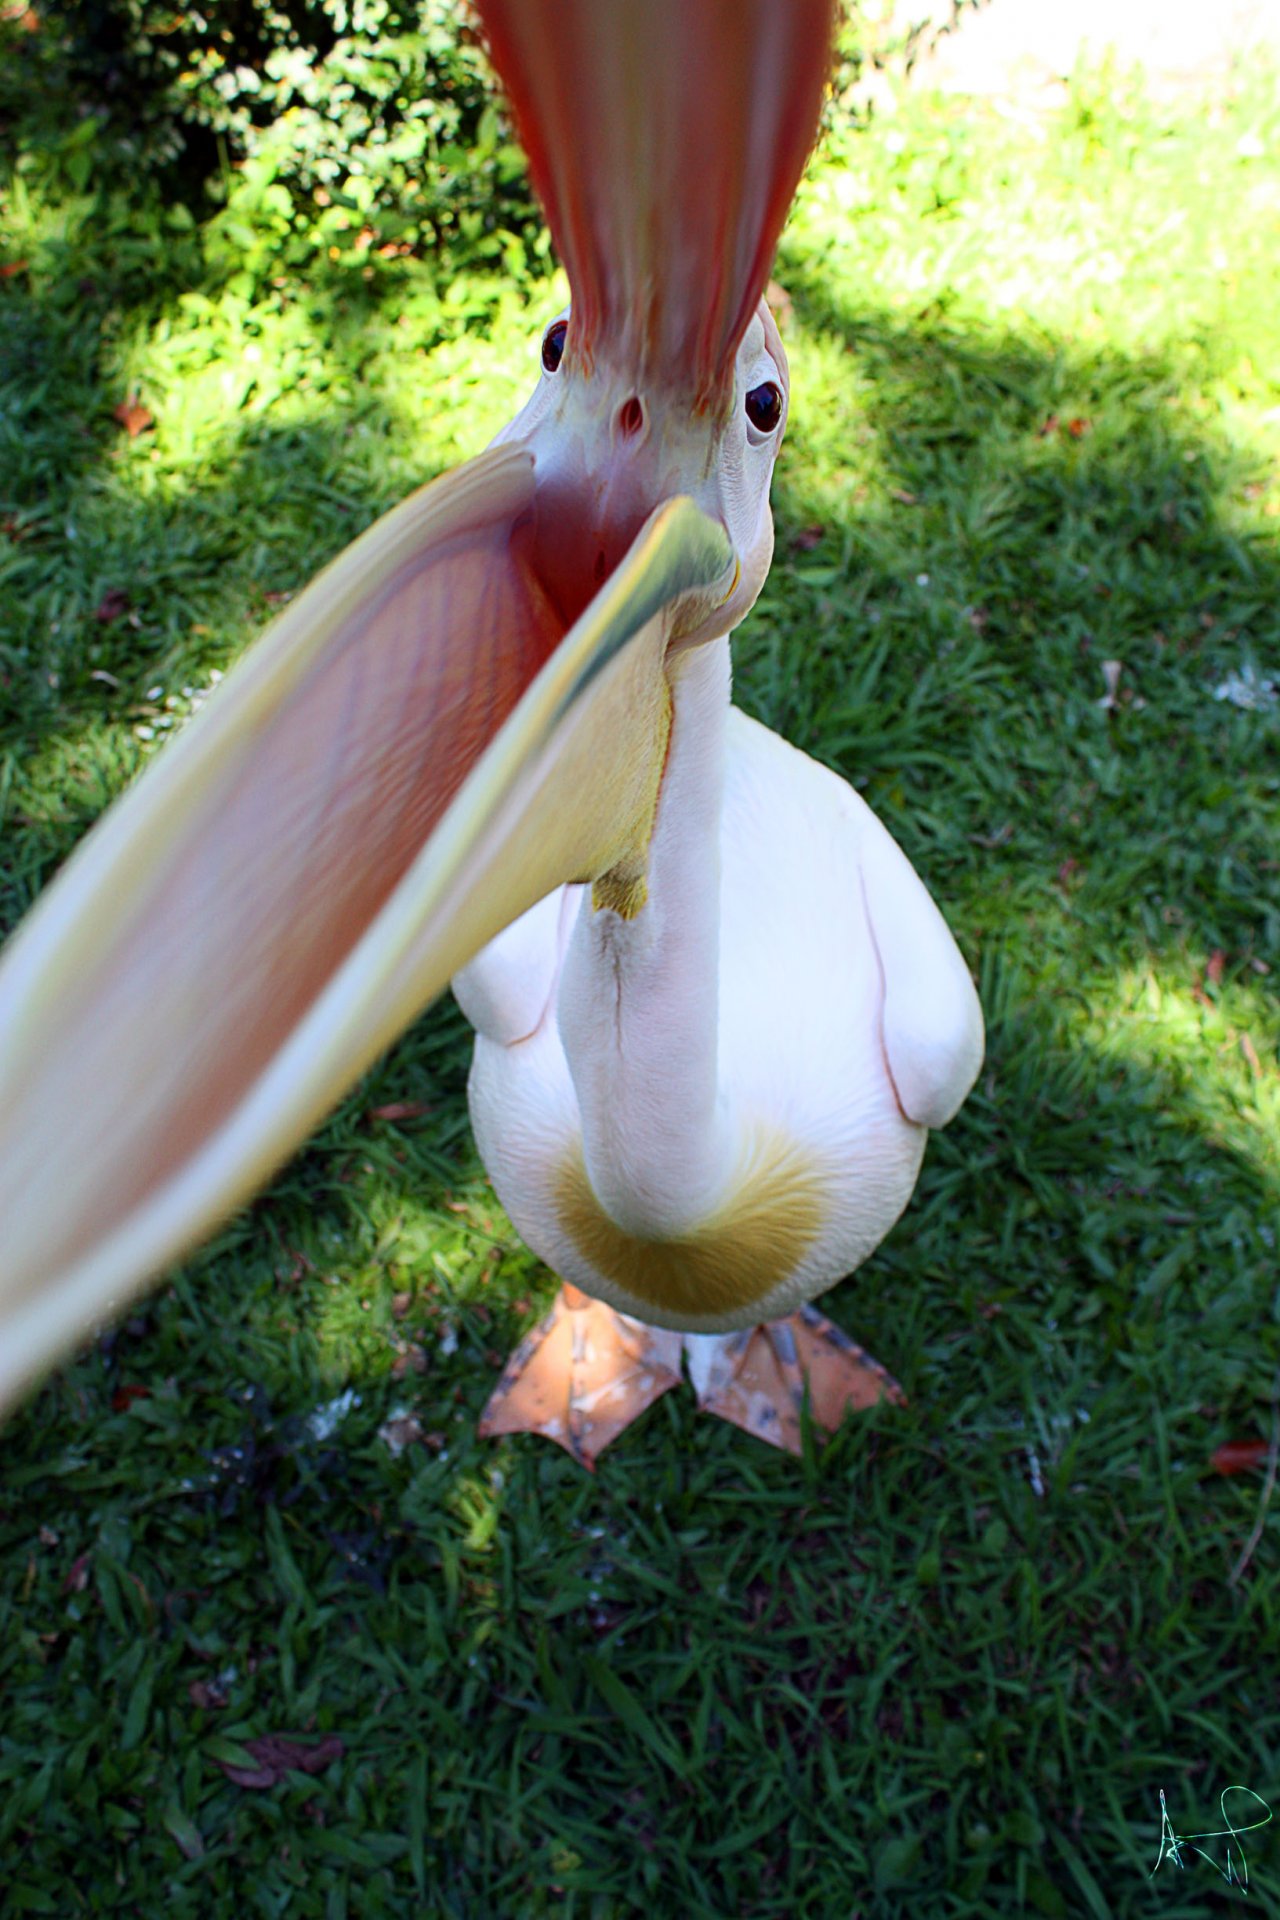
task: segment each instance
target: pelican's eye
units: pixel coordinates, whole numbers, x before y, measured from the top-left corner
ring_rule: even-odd
[[[783,408],[783,397],[780,389],[774,382],[765,382],[748,392],[745,398],[745,408],[750,424],[763,434],[770,434],[775,431],[781,420]]]
[[[547,330],[543,337],[541,353],[542,363],[547,372],[555,372],[562,359],[567,331],[567,320],[561,319],[554,322]]]

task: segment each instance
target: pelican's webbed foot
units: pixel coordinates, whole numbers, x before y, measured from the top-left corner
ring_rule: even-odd
[[[807,1305],[789,1317],[729,1335],[685,1335],[690,1376],[701,1408],[794,1455],[802,1452],[801,1414],[807,1386],[812,1421],[827,1433],[837,1429],[847,1411],[861,1411],[886,1398],[902,1404],[906,1396],[886,1370],[815,1309]]]
[[[479,1430],[482,1437],[521,1431],[537,1432],[553,1439],[590,1470],[599,1454],[664,1392],[681,1383],[681,1334],[641,1324],[566,1284],[549,1315],[519,1344],[482,1414]]]

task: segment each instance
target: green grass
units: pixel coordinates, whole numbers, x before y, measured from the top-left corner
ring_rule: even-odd
[[[0,1435],[0,1908],[12,1913],[512,1916],[1201,1915],[1232,1895],[1203,1860],[1155,1865],[1162,1787],[1178,1832],[1215,1827],[1221,1788],[1246,1784],[1280,1810],[1280,1556],[1274,1512],[1237,1584],[1228,1578],[1258,1515],[1262,1477],[1208,1471],[1222,1440],[1269,1434],[1280,1344],[1275,1277],[1280,1207],[1280,708],[1237,709],[1214,691],[1245,665],[1280,678],[1280,372],[1275,265],[1280,117],[1263,75],[1222,108],[1154,106],[1110,76],[1079,77],[1066,110],[1039,123],[923,100],[830,148],[807,182],[777,268],[792,301],[793,426],[777,482],[778,562],[736,649],[739,700],[860,786],[935,891],[983,985],[989,1062],[961,1118],[931,1144],[916,1201],[882,1250],[824,1303],[904,1380],[911,1405],[864,1418],[797,1464],[667,1398],[586,1477],[546,1442],[479,1443],[473,1429],[496,1364],[552,1291],[489,1192],[466,1129],[466,1026],[440,1006],[375,1069],[271,1189],[112,1333],[54,1377]],[[539,327],[561,290],[471,277],[441,289],[418,261],[336,263],[332,279],[229,278],[183,210],[162,215],[147,183],[94,198],[28,166],[1,204],[0,340],[0,913],[12,924],[93,818],[288,593],[409,487],[483,444],[533,377]],[[303,1730],[339,1736],[340,1758],[256,1790],[228,1777],[250,1739]],[[1280,1896],[1275,1828],[1244,1842],[1262,1909]],[[393,1458],[377,1431],[394,1407],[412,1408],[426,1437]],[[131,441],[111,413],[136,392],[156,423]],[[1104,660],[1124,661],[1117,705],[1104,709]],[[309,1419],[351,1391],[327,1438]]]

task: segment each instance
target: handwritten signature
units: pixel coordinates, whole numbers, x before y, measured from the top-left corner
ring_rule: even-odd
[[[1183,1836],[1176,1833],[1169,1815],[1164,1790],[1159,1793],[1162,1818],[1159,1854],[1151,1878],[1166,1859],[1170,1859],[1180,1868],[1186,1868],[1183,1853],[1197,1854],[1216,1870],[1228,1885],[1237,1884],[1244,1895],[1248,1886],[1248,1867],[1240,1835],[1264,1826],[1273,1819],[1273,1814],[1265,1801],[1250,1789],[1238,1785],[1225,1788],[1220,1795],[1220,1808],[1225,1824],[1223,1829]],[[1263,1817],[1242,1825],[1236,1825],[1227,1809],[1228,1796],[1243,1794],[1263,1809]],[[1225,1865],[1194,1843],[1217,1838],[1226,1839]]]

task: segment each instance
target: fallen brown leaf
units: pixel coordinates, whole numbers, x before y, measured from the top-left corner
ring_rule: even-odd
[[[154,415],[135,398],[131,400],[119,403],[113,410],[113,416],[124,428],[131,439],[135,438],[148,428],[154,424]]]
[[[385,1445],[393,1458],[398,1457],[411,1446],[423,1439],[423,1430],[416,1414],[410,1410],[391,1415],[378,1429],[378,1437]]]
[[[62,1582],[62,1591],[67,1592],[83,1592],[88,1584],[91,1555],[87,1552],[78,1556],[73,1562]]]
[[[228,1703],[228,1694],[214,1681],[205,1681],[197,1680],[189,1683],[187,1690],[189,1699],[195,1707],[208,1711],[216,1711],[225,1708]]]
[[[1268,1455],[1268,1443],[1260,1438],[1226,1442],[1219,1446],[1209,1458],[1212,1470],[1222,1475],[1232,1475],[1250,1470],[1264,1463]]]
[[[320,1773],[345,1753],[345,1745],[338,1736],[330,1734],[311,1744],[292,1735],[278,1734],[242,1742],[245,1748],[259,1764],[254,1768],[239,1767],[220,1759],[218,1763],[232,1783],[246,1789],[261,1790],[274,1786],[291,1772],[299,1771],[310,1775]]]
[[[7,279],[27,270],[28,263],[25,259],[17,261],[0,264],[0,279]]]
[[[128,611],[129,599],[126,592],[119,588],[111,588],[106,591],[94,612],[94,618],[102,624],[111,624]]]
[[[794,549],[800,551],[811,551],[820,544],[825,534],[825,528],[817,523],[801,529],[793,538],[791,544]]]
[[[428,1371],[429,1363],[425,1349],[416,1342],[408,1346],[404,1352],[398,1355],[391,1368],[391,1378],[395,1380],[401,1379],[411,1372],[417,1375],[423,1375]]]
[[[432,1110],[428,1103],[414,1101],[390,1102],[367,1111],[365,1117],[369,1121],[393,1123],[424,1116]]]
[[[1220,949],[1215,949],[1210,956],[1206,966],[1206,978],[1212,984],[1217,985],[1221,983],[1224,973],[1227,957],[1224,951]]]

